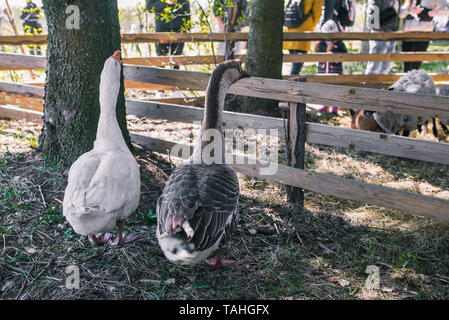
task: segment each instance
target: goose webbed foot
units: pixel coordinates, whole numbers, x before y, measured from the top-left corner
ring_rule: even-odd
[[[93,245],[101,246],[102,245],[109,242],[111,240],[112,236],[112,234],[110,233],[103,233],[95,235],[93,234],[89,234],[88,236],[89,242]]]
[[[219,250],[216,255],[216,256],[206,259],[206,263],[211,266],[217,268],[219,268],[225,265],[231,265],[235,263],[235,261],[233,260],[226,259],[222,259],[221,254],[221,249],[219,249]]]
[[[123,221],[119,220],[117,223],[118,231],[118,236],[114,237],[113,237],[108,241],[109,245],[117,247],[121,247],[125,245],[129,244],[137,240],[137,235],[133,234],[126,235],[123,231]]]
[[[118,236],[111,238],[108,243],[112,246],[121,247],[125,245],[129,244],[137,240],[137,235],[133,234],[130,234],[128,235],[123,234]]]

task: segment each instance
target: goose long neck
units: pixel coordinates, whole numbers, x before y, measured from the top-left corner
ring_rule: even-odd
[[[193,161],[204,162],[204,156],[209,157],[209,151],[207,155],[203,155],[203,150],[206,150],[206,146],[213,146],[213,156],[215,164],[219,162],[224,163],[225,153],[225,142],[222,124],[223,123],[222,118],[226,94],[232,83],[226,79],[222,79],[218,82],[210,82],[206,91],[206,98],[205,103],[204,116],[199,136],[197,138],[192,157]],[[213,136],[213,141],[211,141],[211,136]]]
[[[110,84],[109,81],[101,80],[99,98],[100,102],[100,113],[95,144],[95,147],[107,150],[116,149],[117,147],[124,150],[128,150],[127,146],[117,120],[116,113],[117,98],[120,89],[120,85]]]
[[[202,125],[202,131],[209,129],[216,129],[222,132],[222,116],[224,108],[226,94],[231,84],[227,80],[223,79],[218,87],[212,86],[211,85],[207,88],[205,104],[204,117]]]

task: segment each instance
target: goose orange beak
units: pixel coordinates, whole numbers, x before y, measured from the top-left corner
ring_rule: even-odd
[[[121,55],[121,51],[119,50],[118,50],[111,56],[118,61],[119,63],[120,61]]]

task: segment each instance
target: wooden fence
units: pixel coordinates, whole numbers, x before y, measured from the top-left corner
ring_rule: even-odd
[[[449,97],[411,94],[372,89],[345,87],[330,85],[305,83],[293,81],[253,78],[240,81],[231,87],[229,93],[287,101],[293,103],[329,103],[344,107],[360,106],[362,100],[364,108],[383,111],[393,110],[408,114],[419,114],[433,116],[449,116]],[[270,179],[291,186],[384,207],[449,221],[449,201],[333,176],[280,165],[275,175],[269,177],[261,175],[260,170],[262,164],[233,165],[237,171],[253,176]],[[306,142],[350,148],[414,159],[449,164],[449,144],[427,141],[384,134],[361,131],[306,122]],[[169,84],[199,90],[204,90],[210,74],[125,65],[124,69],[125,79],[165,85]],[[204,109],[157,102],[149,102],[127,99],[126,106],[128,114],[172,121],[192,122],[201,120]],[[275,118],[226,112],[223,121],[226,128],[278,129],[282,137],[284,128],[283,120]],[[132,141],[156,152],[165,153],[176,143],[133,134]],[[42,97],[42,89],[30,88],[24,85],[0,83],[0,91],[19,95],[28,94],[34,97]],[[18,108],[0,107],[1,114],[28,114],[29,119],[41,117],[42,113],[28,112]]]
[[[406,114],[429,116],[449,117],[449,97],[413,94],[350,86],[339,86],[325,83],[349,84],[363,81],[363,75],[343,75],[338,78],[334,76],[307,76],[307,82],[254,78],[243,79],[231,87],[229,93],[289,102],[291,115],[302,108],[304,103],[310,103],[379,111],[393,111]],[[225,112],[223,119],[224,128],[278,129],[279,136],[284,137],[286,126],[291,134],[294,129],[293,136],[311,144],[321,144],[443,164],[449,165],[449,144],[357,130],[306,122],[303,126],[293,118],[289,119],[293,126],[287,126],[282,119],[229,112]],[[276,174],[268,177],[261,174],[260,169],[265,165],[261,163],[251,164],[246,157],[246,164],[234,164],[235,170],[248,175],[271,180],[291,186],[347,199],[449,221],[449,200],[439,199],[418,194],[304,170],[279,164]],[[205,91],[210,75],[206,73],[155,68],[142,65],[131,65],[126,63],[159,65],[169,60],[147,58],[137,58],[141,60],[125,60],[124,71],[125,81],[127,88],[175,88]],[[41,121],[44,89],[40,87],[21,84],[0,82],[0,103],[23,107],[0,106],[0,115],[7,117]],[[127,113],[137,116],[191,123],[202,119],[204,109],[173,103],[166,103],[158,101],[143,101],[126,99]],[[6,68],[45,69],[45,59],[41,57],[28,57],[0,54],[0,65]],[[359,40],[378,38],[382,40],[405,39],[402,33],[386,34],[330,34],[300,33],[301,39],[308,40],[333,36]],[[176,142],[132,134],[132,141],[155,152],[165,153],[174,146]],[[170,35],[164,34],[145,35],[123,35],[124,42],[159,41]],[[449,40],[449,34],[425,33],[418,33],[406,39],[422,39]],[[176,40],[195,41],[211,41],[202,35],[183,34]],[[393,81],[401,75],[374,75],[377,81]],[[425,59],[447,59],[447,52],[429,55]],[[408,59],[411,55],[383,56],[378,59]],[[227,35],[234,40],[244,40],[244,34]],[[179,57],[178,63],[190,58],[194,62],[204,57]],[[27,42],[42,43],[42,38],[28,37]],[[339,59],[362,59],[355,55],[342,55]],[[447,80],[447,75],[433,75],[434,79]],[[9,39],[7,44],[17,44],[17,40]],[[0,36],[0,44],[5,44],[5,38]],[[220,35],[214,34],[212,38],[220,40]],[[322,59],[327,58],[323,55],[311,58]],[[291,41],[295,34],[287,34]],[[300,137],[299,132],[305,132],[305,136]]]
[[[283,41],[305,41],[328,40],[359,40],[363,41],[372,40],[382,40],[386,41],[390,40],[425,41],[423,40],[444,41],[449,41],[449,34],[445,32],[378,32],[374,33],[354,32],[321,33],[319,32],[284,32],[283,37]],[[200,33],[179,33],[153,32],[155,33],[121,34],[122,43],[127,43],[170,42],[170,41],[187,42],[233,41],[248,41],[248,33],[243,32],[227,33],[214,33],[210,34]],[[0,36],[0,45],[37,44],[47,44],[47,35],[27,36]]]
[[[284,55],[283,61],[287,63],[296,62],[355,62],[378,61],[425,61],[429,62],[440,61],[449,61],[449,52],[408,52],[406,53],[372,54],[333,54],[325,53]],[[284,34],[284,41],[335,40],[422,40],[449,41],[449,33],[421,32],[406,33],[402,32],[355,33],[330,33],[326,34],[313,32],[288,32]],[[202,33],[153,33],[149,34],[122,34],[122,44],[139,42],[148,43],[166,42],[168,41],[199,42],[232,41],[247,41],[249,33],[214,33],[209,35]],[[307,82],[334,84],[343,84],[353,86],[377,88],[386,88],[401,75],[322,75],[307,75]],[[223,61],[223,56],[172,56],[168,57],[130,58],[123,60],[127,64],[150,66],[216,64]],[[5,56],[0,56],[0,70],[39,69],[45,64],[44,60],[40,61],[32,57],[26,58],[19,57],[21,63],[14,66],[8,64]],[[46,35],[37,36],[0,36],[0,45],[47,44]],[[143,84],[127,83],[126,87],[132,89],[152,89],[156,90],[173,89],[169,86],[157,87],[153,84]],[[437,82],[449,82],[449,74],[431,74],[432,78]],[[246,56],[240,56],[241,60],[245,60]],[[286,75],[286,79],[293,78]]]

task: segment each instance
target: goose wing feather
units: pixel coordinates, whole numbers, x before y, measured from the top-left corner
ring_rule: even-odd
[[[87,208],[93,211],[110,212],[119,211],[118,219],[125,218],[135,210],[138,204],[140,193],[140,180],[139,167],[134,158],[125,154],[114,152],[98,153],[91,151],[81,156],[72,166],[69,173],[68,185],[66,190],[64,202],[64,208],[78,210]]]
[[[203,250],[213,245],[224,235],[229,235],[229,229],[234,227],[238,218],[238,208],[239,186],[238,179],[234,171],[229,166],[196,164],[182,164],[175,169],[169,179],[157,204],[158,228],[161,234],[165,233],[183,237],[185,242],[193,243],[196,250]],[[189,236],[181,226],[186,220],[194,233]]]

